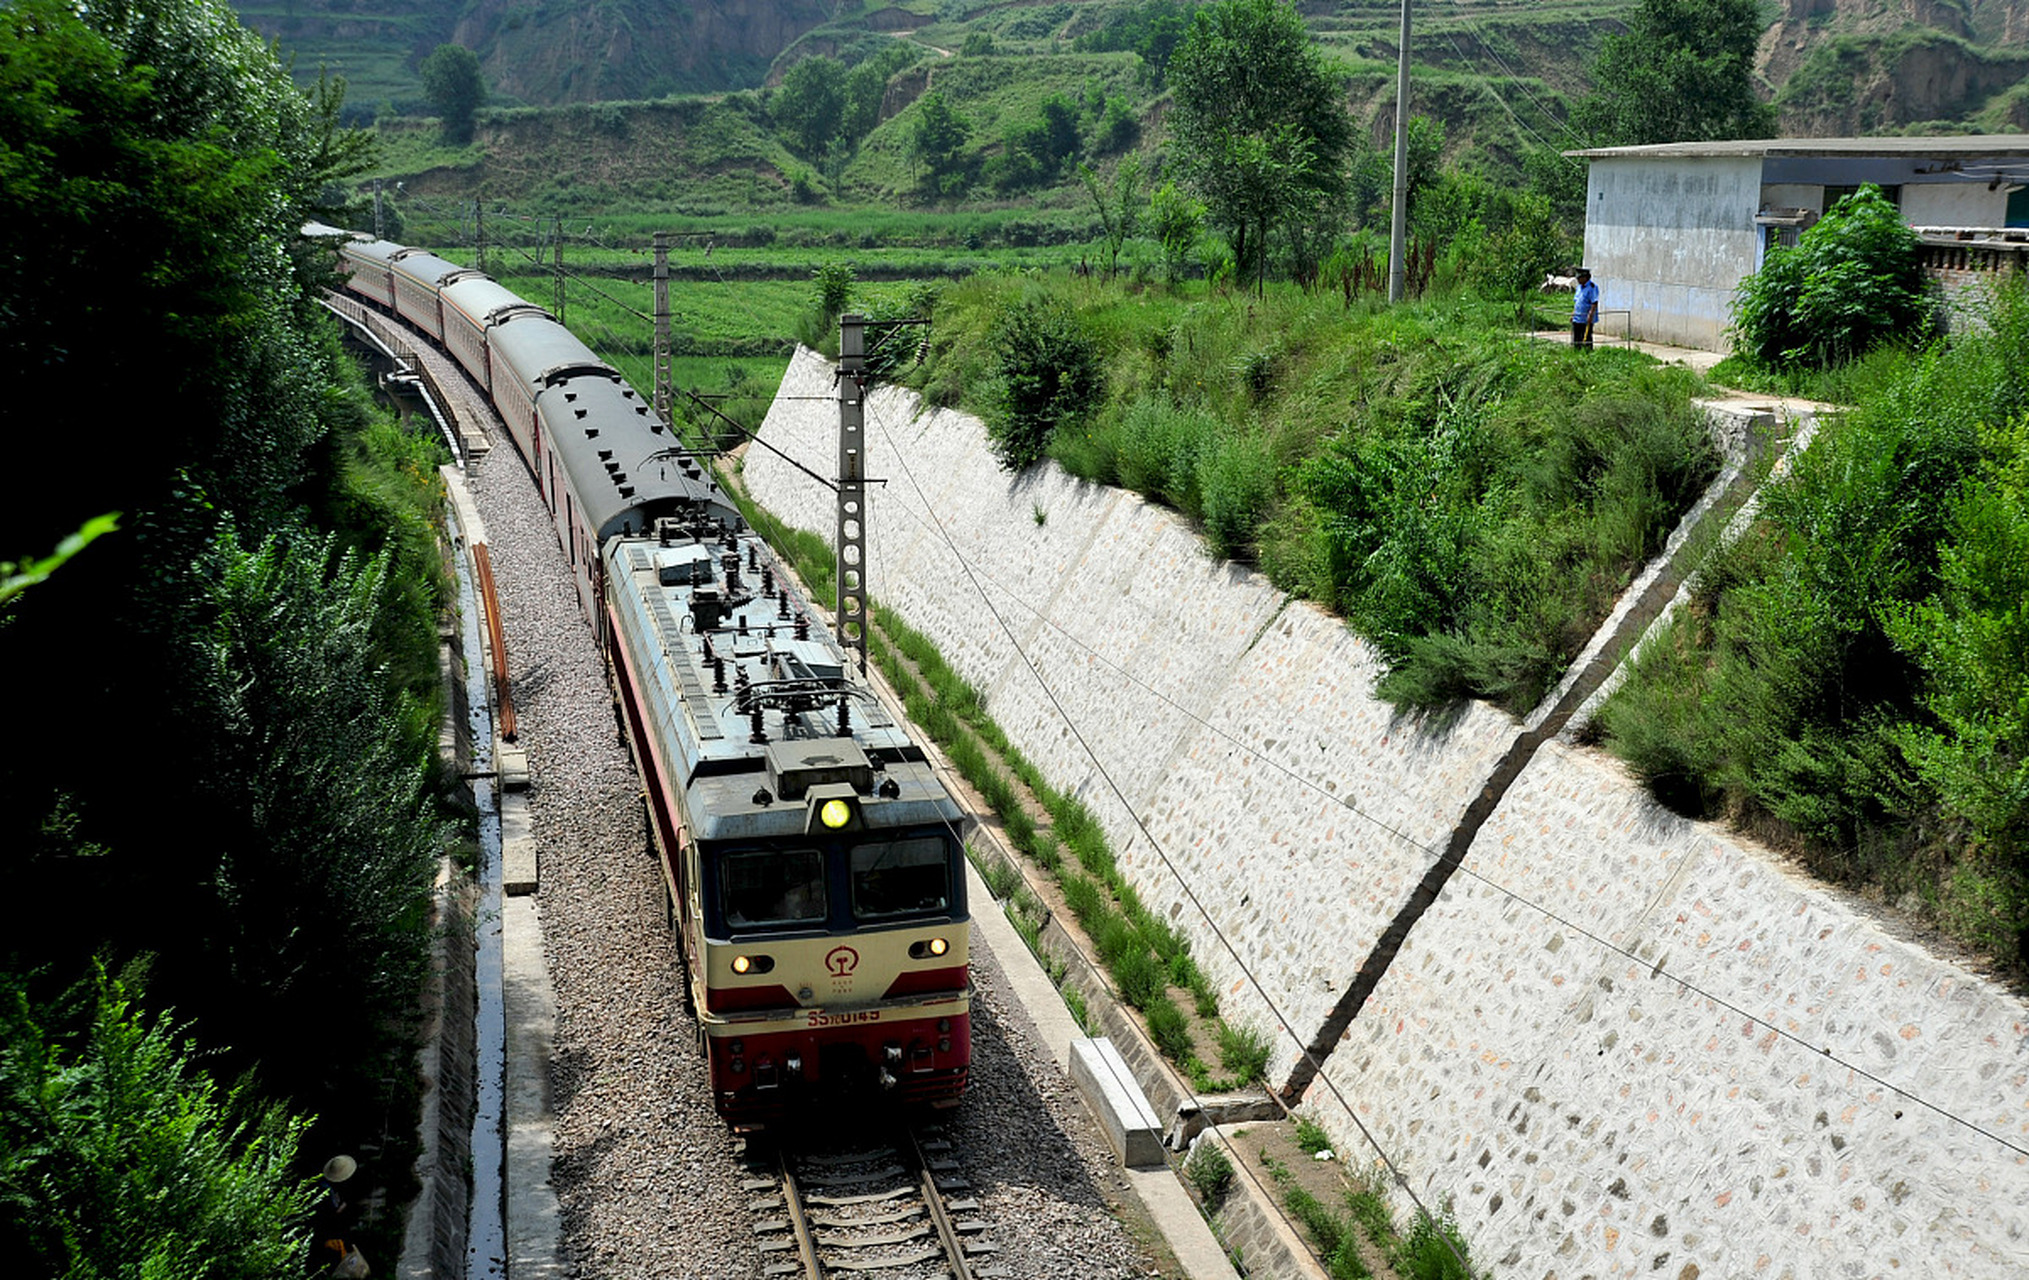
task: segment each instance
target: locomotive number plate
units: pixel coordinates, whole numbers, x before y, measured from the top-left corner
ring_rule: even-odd
[[[881,1017],[880,1010],[863,1010],[854,1012],[828,1013],[813,1011],[807,1015],[806,1026],[811,1028],[879,1022]]]

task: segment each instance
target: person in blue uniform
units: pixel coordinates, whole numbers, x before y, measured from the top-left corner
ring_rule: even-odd
[[[1572,325],[1572,346],[1590,350],[1593,346],[1593,331],[1598,318],[1599,302],[1599,288],[1592,278],[1589,270],[1581,267],[1578,271]]]

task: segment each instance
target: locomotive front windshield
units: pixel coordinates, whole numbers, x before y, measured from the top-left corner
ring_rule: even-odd
[[[941,836],[921,836],[861,843],[850,849],[851,906],[859,921],[948,911],[950,902],[950,871],[946,843]]]
[[[824,921],[827,915],[824,855],[816,849],[769,850],[729,853],[724,860],[724,904],[728,923],[735,927],[792,926]]]

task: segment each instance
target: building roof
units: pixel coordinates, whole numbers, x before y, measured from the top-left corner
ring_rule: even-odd
[[[1563,153],[1566,157],[1588,159],[1754,157],[1789,156],[1946,157],[1950,158],[2029,157],[2029,134],[1997,134],[1912,137],[1808,138],[1690,142],[1571,150]]]

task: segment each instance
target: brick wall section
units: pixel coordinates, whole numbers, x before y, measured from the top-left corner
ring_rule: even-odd
[[[2015,1275],[2029,1264],[2029,1157],[1867,1077],[1867,1072],[2029,1150],[2029,1005],[1922,950],[1758,850],[1661,810],[1607,757],[1551,743],[1529,764],[1342,1039],[1305,1106],[1348,1154],[1361,1143],[1332,1089],[1354,1105],[1427,1203],[1452,1203],[1477,1258],[1504,1277]],[[987,693],[993,715],[1057,785],[1076,788],[1101,815],[1145,899],[1183,928],[1240,1023],[1276,1024],[1181,886],[1188,884],[1302,1040],[1311,1036],[1516,732],[1512,720],[1475,704],[1444,724],[1402,720],[1371,696],[1376,657],[1340,625],[1237,568],[1211,563],[1174,514],[1048,469],[1016,479],[994,467],[977,423],[883,390],[869,401],[870,475],[889,478],[871,505],[870,588]],[[803,461],[834,456],[835,408],[794,397],[829,394],[829,366],[805,352],[791,366],[763,435]],[[1172,875],[1113,799],[926,514],[926,501],[1177,871]],[[759,449],[745,475],[761,502],[802,527],[829,530],[830,494]],[[1281,1036],[1272,1076],[1286,1075],[1296,1050]]]

